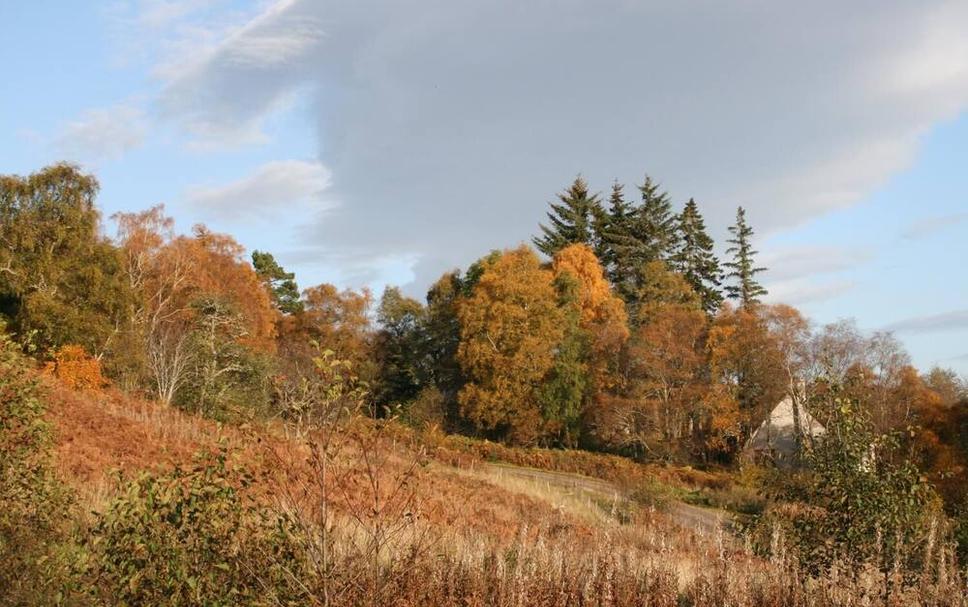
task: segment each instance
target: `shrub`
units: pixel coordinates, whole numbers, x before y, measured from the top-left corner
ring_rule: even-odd
[[[57,595],[63,601],[72,589],[70,566],[72,547],[69,540],[70,495],[53,474],[50,461],[51,438],[48,426],[43,419],[44,409],[37,382],[18,348],[2,330],[0,325],[0,590],[0,604],[44,604],[55,601]]]
[[[159,476],[144,475],[127,486],[94,527],[90,544],[99,593],[109,602],[128,605],[278,605],[303,604],[305,599],[295,580],[301,576],[297,534],[287,518],[269,513],[243,497],[243,491],[251,482],[250,475],[226,466],[225,450],[213,455],[202,456],[193,468]]]
[[[815,409],[826,408],[829,412],[826,436],[805,454],[806,468],[797,474],[777,473],[767,487],[772,496],[788,503],[771,509],[763,521],[770,527],[784,529],[792,543],[791,547],[802,562],[813,568],[826,567],[835,561],[868,562],[885,571],[889,569],[919,570],[921,551],[915,549],[928,535],[933,519],[941,516],[939,499],[908,456],[901,451],[902,443],[899,433],[877,435],[868,416],[854,401],[833,397],[830,401],[817,403]]]
[[[103,376],[100,361],[87,353],[83,347],[78,345],[64,345],[54,351],[52,356],[53,360],[47,363],[44,368],[44,373],[54,377],[71,389],[98,391],[108,385],[107,379]]]

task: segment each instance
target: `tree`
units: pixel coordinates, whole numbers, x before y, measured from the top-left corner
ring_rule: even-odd
[[[726,287],[727,295],[740,303],[741,306],[748,309],[760,302],[759,298],[767,294],[767,290],[760,285],[755,279],[757,274],[764,272],[766,268],[756,266],[753,257],[759,253],[753,250],[751,240],[754,233],[751,227],[747,225],[745,217],[745,210],[739,206],[736,217],[736,224],[728,228],[733,237],[727,240],[732,246],[727,249],[727,254],[732,254],[734,259],[724,264],[730,270],[726,277],[734,279],[734,283]]]
[[[263,282],[270,293],[276,307],[284,314],[295,314],[303,311],[303,305],[300,300],[300,296],[294,273],[285,271],[274,258],[272,254],[255,250],[252,254],[252,264],[258,276]]]
[[[559,203],[551,203],[552,211],[547,213],[550,225],[540,224],[542,235],[533,239],[535,246],[546,255],[552,256],[559,250],[570,244],[580,243],[593,246],[595,237],[594,224],[597,216],[601,213],[601,205],[598,194],[589,194],[588,185],[579,175],[569,188],[558,195]]]
[[[704,373],[706,359],[704,348],[706,317],[698,307],[671,305],[656,310],[645,323],[636,329],[630,344],[630,374],[634,379],[630,391],[641,412],[632,418],[637,420],[636,429],[642,447],[655,454],[659,442],[667,452],[672,451],[683,437],[697,431],[706,424],[699,407],[705,390]]]
[[[112,349],[127,321],[130,293],[123,274],[121,259],[116,248],[99,233],[99,214],[94,204],[99,187],[97,179],[68,164],[58,164],[26,177],[0,175],[0,314],[10,319],[9,327],[23,340],[29,340],[45,349],[67,344],[79,344],[99,358]]]
[[[556,400],[559,418],[565,421],[564,426],[568,431],[566,443],[574,444],[577,438],[579,421],[597,395],[611,388],[617,383],[618,359],[629,334],[624,303],[612,291],[602,267],[591,248],[581,244],[573,244],[559,251],[554,257],[552,266],[559,295],[559,306],[565,318],[564,338],[556,356],[556,367],[543,392],[546,398]]]
[[[789,389],[789,381],[782,352],[764,320],[756,311],[740,308],[735,310],[725,305],[713,322],[709,332],[707,343],[712,381],[720,383],[737,403],[740,417],[740,435],[736,445],[747,437],[768,411],[780,401]]]
[[[258,411],[268,403],[268,365],[255,351],[245,345],[247,334],[245,319],[232,305],[213,297],[206,297],[192,304],[196,311],[189,343],[188,366],[184,389],[179,394],[179,403],[183,408],[200,412],[207,416],[222,419],[237,413],[233,408],[242,405],[250,411]]]
[[[458,395],[462,413],[482,430],[519,444],[533,444],[544,432],[544,421],[535,397],[537,389],[554,365],[555,353],[563,336],[562,320],[552,273],[543,268],[533,250],[523,247],[506,251],[484,265],[483,272],[469,296],[461,300],[457,309],[461,332],[461,339],[457,354],[466,382]]]
[[[633,249],[629,252],[633,265],[637,267],[652,261],[669,259],[676,247],[676,218],[672,211],[671,204],[668,194],[660,189],[660,185],[647,175],[642,185],[638,186],[641,196],[641,203],[637,209],[632,224],[631,236],[634,240]]]
[[[676,219],[677,247],[671,258],[671,265],[674,270],[682,275],[700,297],[703,309],[709,314],[714,313],[722,303],[723,296],[720,290],[722,275],[718,260],[713,252],[714,242],[708,234],[702,217],[694,200],[690,199]]]
[[[617,181],[613,183],[609,201],[609,207],[604,213],[600,213],[595,226],[596,234],[596,253],[611,283],[618,289],[631,284],[634,278],[631,267],[625,263],[620,253],[628,246],[631,238],[631,225],[635,215],[635,208],[626,201],[624,195],[624,186]]]
[[[628,307],[632,325],[638,325],[647,322],[650,315],[666,306],[678,306],[694,309],[701,309],[701,299],[688,283],[683,276],[670,270],[667,264],[662,261],[656,260],[644,264],[638,268],[636,281],[638,286],[633,293],[632,302]]]
[[[463,295],[464,283],[458,271],[444,273],[428,290],[425,322],[426,344],[430,368],[430,379],[435,388],[440,392],[448,408],[450,421],[453,425],[458,421],[457,396],[463,385],[464,381],[457,355],[461,339],[461,327],[458,315],[458,305]]]
[[[429,379],[429,370],[424,323],[426,311],[419,302],[402,294],[398,288],[387,286],[384,291],[377,310],[377,319],[381,327],[376,336],[375,352],[379,366],[379,375],[374,394],[377,404],[382,406],[387,405],[407,403],[416,398]]]

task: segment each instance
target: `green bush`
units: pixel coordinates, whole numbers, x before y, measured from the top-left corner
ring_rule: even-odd
[[[220,606],[249,605],[303,605],[306,599],[297,581],[303,577],[299,556],[302,552],[295,527],[288,518],[271,514],[242,495],[251,480],[248,474],[226,467],[226,455],[223,451],[213,456],[203,456],[193,469],[158,476],[144,475],[126,487],[93,528],[90,546],[98,592],[105,601],[120,605]]]
[[[761,524],[764,536],[775,536],[777,530],[783,531],[788,545],[803,563],[815,569],[836,561],[869,562],[882,569],[918,570],[922,551],[913,549],[927,536],[933,518],[942,516],[938,497],[903,450],[903,442],[899,433],[878,434],[865,411],[853,401],[833,397],[828,401],[815,404],[815,410],[828,411],[827,433],[805,456],[805,468],[797,473],[776,473],[767,484],[770,493],[782,503],[769,509]]]
[[[74,546],[70,541],[71,501],[69,492],[56,478],[52,470],[50,459],[51,438],[49,429],[43,418],[44,409],[35,375],[30,370],[27,362],[0,326],[0,590],[0,605],[45,604],[67,603],[74,587],[71,564],[75,559]]]

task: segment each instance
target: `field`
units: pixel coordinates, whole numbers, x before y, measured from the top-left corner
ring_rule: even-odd
[[[76,492],[82,510],[94,516],[107,510],[124,482],[146,471],[156,474],[191,466],[196,453],[224,450],[231,465],[245,466],[255,479],[245,492],[257,503],[275,512],[289,512],[308,529],[323,530],[329,580],[306,594],[307,604],[481,605],[730,605],[965,604],[964,582],[945,547],[937,547],[933,572],[912,584],[869,570],[836,570],[810,575],[784,556],[781,537],[772,537],[774,552],[770,558],[757,557],[733,513],[683,503],[679,498],[695,494],[726,495],[730,481],[726,475],[642,466],[612,456],[516,449],[428,432],[416,432],[399,424],[354,419],[332,430],[330,436],[292,437],[277,423],[225,425],[115,392],[80,393],[50,384],[48,415],[55,432],[55,462],[58,473]],[[327,440],[332,449],[323,476],[312,446]],[[647,481],[648,492],[634,490]]]

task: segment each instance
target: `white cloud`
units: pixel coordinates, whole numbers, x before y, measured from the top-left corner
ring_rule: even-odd
[[[857,283],[847,280],[835,281],[823,283],[817,283],[803,279],[794,279],[768,285],[768,295],[763,299],[772,303],[783,303],[793,305],[801,305],[829,300],[845,293],[855,288]]]
[[[914,222],[905,229],[902,233],[902,237],[909,240],[915,240],[927,237],[946,229],[968,221],[968,212],[925,218]]]
[[[525,242],[543,217],[547,201],[580,170],[601,190],[614,178],[630,183],[647,171],[664,181],[678,201],[695,195],[714,235],[721,236],[740,203],[761,235],[781,231],[816,216],[857,202],[913,162],[922,136],[935,125],[968,108],[968,4],[956,0],[884,1],[873,12],[868,5],[838,2],[712,3],[699,10],[692,3],[571,0],[561,3],[502,0],[359,0],[352,2],[282,0],[243,20],[187,20],[174,29],[170,56],[157,70],[165,85],[155,105],[160,114],[207,144],[228,145],[265,142],[264,122],[302,91],[313,90],[320,158],[339,174],[337,193],[348,205],[303,232],[307,241],[325,241],[339,251],[359,245],[385,257],[419,252],[418,281],[425,283],[443,269],[464,264],[493,247]],[[847,289],[843,282],[801,296]],[[786,270],[786,280],[802,271]]]
[[[908,318],[889,325],[886,330],[902,333],[922,333],[968,329],[968,309],[961,309],[935,314]]]
[[[331,173],[327,168],[317,162],[294,160],[270,162],[258,167],[251,175],[230,183],[216,186],[195,186],[186,193],[187,203],[211,216],[226,220],[239,220],[277,216],[281,210],[292,211],[293,205],[300,205],[309,209],[322,210],[333,204],[322,199],[324,193],[331,186]]]
[[[162,117],[176,122],[196,139],[196,145],[207,147],[232,146],[263,143],[268,140],[263,130],[264,120],[271,114],[287,107],[296,93],[310,85],[309,67],[323,37],[319,17],[297,9],[296,3],[287,0],[275,3],[250,20],[218,26],[190,23],[177,28],[178,35],[169,40],[167,56],[155,67],[155,72],[165,83],[155,105]]]
[[[762,255],[758,262],[769,269],[764,275],[765,282],[780,282],[804,278],[821,274],[833,273],[856,268],[860,264],[872,258],[872,251],[833,246],[805,246],[801,247],[772,250]]]
[[[85,112],[76,119],[66,124],[53,142],[53,146],[58,153],[72,160],[94,163],[119,158],[127,152],[142,145],[148,133],[149,129],[144,112],[136,106],[125,104],[120,104],[108,108],[92,109]]]

